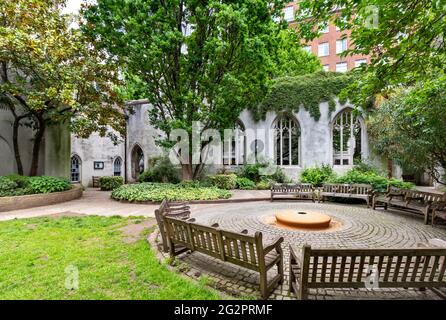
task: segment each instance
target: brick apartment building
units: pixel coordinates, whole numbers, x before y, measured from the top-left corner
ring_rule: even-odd
[[[316,55],[320,60],[325,71],[341,72],[345,72],[353,69],[364,63],[370,63],[370,57],[362,55],[356,55],[345,57],[340,56],[341,53],[351,46],[350,37],[350,30],[341,30],[331,23],[326,29],[322,31],[322,35],[318,38],[310,42],[305,44],[304,49]],[[295,17],[298,7],[298,1],[288,3],[284,10],[284,16],[291,28],[295,23]],[[348,35],[345,39],[341,39],[344,35]]]

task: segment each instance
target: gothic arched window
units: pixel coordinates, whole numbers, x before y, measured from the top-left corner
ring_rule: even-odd
[[[115,160],[113,165],[114,169],[114,176],[121,176],[122,168],[122,159],[119,157],[118,156]]]
[[[81,160],[79,156],[77,155],[73,155],[71,158],[71,182],[76,183],[82,182],[81,181]]]
[[[239,120],[236,121],[230,143],[227,141],[224,142],[223,163],[225,165],[232,165],[236,166],[246,164],[246,149],[245,128],[242,122]]]
[[[280,166],[290,166],[299,165],[300,141],[300,137],[301,135],[299,123],[293,118],[289,116],[281,116],[276,119],[274,126],[274,142],[275,150],[274,148],[275,160],[276,164]]]
[[[361,124],[358,117],[354,115],[351,109],[346,109],[337,115],[333,123],[333,161],[334,165],[353,165],[356,159],[361,160],[362,138],[361,140],[362,131]]]

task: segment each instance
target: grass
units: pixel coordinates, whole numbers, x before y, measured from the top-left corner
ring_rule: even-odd
[[[205,282],[196,283],[168,270],[164,264],[159,263],[154,253],[142,236],[132,242],[128,241],[120,229],[130,224],[141,223],[141,219],[130,218],[89,216],[81,217],[38,218],[0,222],[0,299],[164,299],[217,299],[221,298],[217,292],[206,287]],[[73,286],[73,280],[78,271],[78,289],[66,289]]]

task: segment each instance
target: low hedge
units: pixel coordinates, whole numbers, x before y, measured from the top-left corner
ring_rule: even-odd
[[[103,176],[105,177],[101,177],[99,181],[100,182],[100,186],[102,191],[111,191],[116,189],[124,184],[124,181],[122,177],[120,176]]]
[[[244,190],[255,190],[256,188],[256,183],[251,180],[247,178],[237,178],[236,181],[236,185],[237,189]]]
[[[227,199],[231,197],[231,192],[214,187],[202,187],[193,185],[183,184],[144,183],[139,183],[141,184],[125,185],[118,188],[113,191],[111,197],[116,200],[123,200],[133,202],[159,202],[165,199],[172,201],[183,201],[206,200]]]
[[[32,194],[42,194],[65,191],[71,189],[71,183],[67,179],[47,176],[30,177],[15,175],[8,176],[0,176],[0,197],[13,196],[18,196]]]

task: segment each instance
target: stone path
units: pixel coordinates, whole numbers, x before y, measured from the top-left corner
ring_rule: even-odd
[[[298,245],[309,244],[313,247],[330,248],[414,248],[419,243],[427,243],[429,239],[438,238],[446,241],[446,230],[444,226],[436,228],[424,225],[422,217],[397,211],[371,210],[364,206],[335,204],[331,203],[319,204],[304,202],[260,202],[254,203],[217,205],[211,208],[197,208],[193,213],[193,217],[200,223],[209,225],[217,223],[224,229],[239,231],[246,229],[251,233],[262,231],[265,237],[283,236],[285,240],[283,244],[285,265],[285,284],[281,286],[271,295],[271,299],[293,299],[288,294],[288,283],[289,244]],[[257,296],[259,279],[257,273],[214,259],[199,253],[180,255],[180,261],[188,266],[185,273],[194,279],[204,275],[211,279],[211,283],[217,288],[238,297]],[[302,211],[316,211],[330,215],[343,225],[338,229],[324,232],[311,232],[282,229],[268,224],[269,217],[277,211],[292,208]],[[331,290],[319,289],[310,292],[310,299],[446,299],[446,293],[444,289],[436,292],[429,290],[422,292],[415,290],[387,289],[367,290],[341,289]]]
[[[110,192],[104,192],[89,188],[85,191],[82,198],[64,203],[40,207],[4,212],[0,212],[0,221],[9,220],[19,218],[27,218],[66,213],[66,212],[80,214],[90,215],[111,216],[115,215],[126,216],[139,216],[154,217],[154,211],[160,205],[144,204],[138,204],[117,202],[110,198]],[[230,201],[246,201],[250,199],[262,199],[269,198],[270,194],[269,190],[235,190]],[[201,208],[211,208],[216,204],[197,204],[192,206],[192,209]]]

